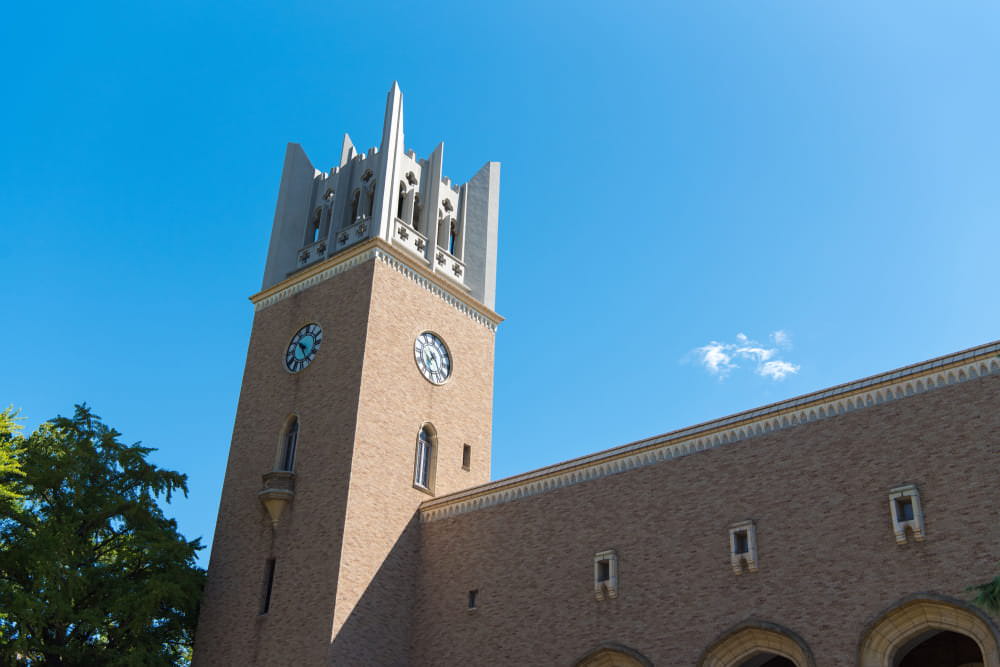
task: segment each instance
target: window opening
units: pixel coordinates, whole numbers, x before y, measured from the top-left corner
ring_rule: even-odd
[[[600,601],[609,598],[615,598],[619,595],[618,586],[618,555],[613,549],[594,554],[594,588],[595,598]]]
[[[421,231],[420,228],[420,222],[422,214],[422,207],[420,199],[419,194],[414,195],[414,213],[413,218],[412,225],[417,231]]]
[[[415,473],[415,484],[421,488],[429,490],[430,483],[429,479],[430,475],[430,467],[433,444],[431,435],[426,427],[420,429],[418,436],[417,451]]]
[[[891,489],[889,495],[889,504],[892,524],[896,542],[901,545],[908,541],[908,534],[916,541],[922,541],[925,537],[924,520],[920,496],[916,486],[909,484]]]
[[[478,589],[468,591],[468,609],[472,610],[477,608],[477,603]]]
[[[734,574],[740,575],[746,572],[756,572],[759,566],[758,561],[756,533],[756,527],[752,520],[747,520],[730,526],[729,530],[730,552],[730,561]]]
[[[463,445],[462,464],[462,469],[469,470],[471,466],[471,446],[467,444]]]
[[[264,593],[262,601],[261,610],[261,614],[267,614],[270,606],[272,593],[275,569],[275,559],[269,559],[266,561],[265,576],[265,580]]]
[[[350,219],[352,223],[357,220],[359,214],[360,194],[360,190],[355,190],[352,200],[351,210],[351,214]]]
[[[734,553],[739,554],[745,554],[749,552],[749,540],[746,531],[739,531],[734,533]]]
[[[911,498],[901,498],[896,500],[897,508],[897,515],[900,521],[912,521],[914,518],[913,504]]]
[[[285,439],[281,465],[281,470],[286,471],[292,471],[293,467],[297,443],[298,423],[297,418],[293,418],[287,429]]]
[[[397,218],[402,220],[404,215],[404,207],[406,196],[406,185],[404,182],[400,182],[400,183],[397,212]]]
[[[450,223],[449,239],[448,244],[448,250],[450,254],[455,255],[455,249],[457,238],[457,227],[456,222],[453,218]]]

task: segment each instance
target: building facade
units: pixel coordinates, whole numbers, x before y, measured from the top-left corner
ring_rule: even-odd
[[[466,185],[453,184],[443,173],[443,144],[425,160],[404,149],[401,93],[395,84],[389,94],[381,146],[359,155],[346,135],[340,163],[328,172],[316,171],[297,144],[288,146],[262,291],[252,297],[256,309],[196,643],[196,665],[614,665],[947,667],[1000,666],[997,621],[969,603],[968,586],[993,578],[1000,560],[999,494],[993,473],[1000,450],[1000,343],[994,343],[509,478],[489,481],[494,334],[501,319],[494,309],[500,165],[488,162]]]

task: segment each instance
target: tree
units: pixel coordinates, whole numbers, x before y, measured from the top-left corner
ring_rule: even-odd
[[[17,423],[17,411],[10,407],[0,412],[0,507],[7,507],[19,500],[19,496],[13,488],[13,483],[5,480],[10,480],[22,474],[18,458],[18,452],[21,439],[17,437],[18,433],[23,427]]]
[[[52,665],[174,665],[188,662],[204,574],[194,560],[201,541],[184,539],[173,520],[165,517],[157,501],[169,502],[175,492],[187,493],[186,476],[151,464],[146,459],[152,448],[118,442],[118,433],[101,422],[85,405],[80,405],[72,418],[58,417],[43,424],[28,437],[0,432],[0,440],[9,441],[17,468],[0,470],[0,488],[9,488],[20,500],[3,504],[0,516],[0,657],[5,664]]]

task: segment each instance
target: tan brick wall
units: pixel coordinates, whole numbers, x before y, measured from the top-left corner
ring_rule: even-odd
[[[412,659],[414,665],[568,665],[604,641],[631,646],[659,665],[696,665],[700,655],[728,628],[752,618],[785,626],[805,639],[819,666],[855,665],[862,632],[888,605],[910,594],[927,591],[968,600],[967,587],[995,576],[1000,558],[1000,528],[995,509],[1000,503],[996,472],[1000,441],[1000,377],[991,376],[666,462],[421,525],[422,561]],[[928,533],[925,541],[897,547],[891,530],[887,498],[889,489],[905,482],[919,485]],[[760,572],[735,576],[729,563],[727,526],[750,517],[757,523]],[[620,598],[597,603],[593,594],[593,553],[614,548],[620,556]],[[466,593],[479,589],[478,610],[466,611]]]
[[[432,423],[438,434],[434,492],[443,494],[488,481],[489,474],[492,397],[493,333],[381,261],[376,266],[356,443],[334,627],[333,664],[406,664],[418,568],[416,509],[430,495],[412,486],[417,433],[424,422]],[[434,386],[421,376],[414,361],[413,346],[416,336],[431,329],[448,345],[454,363],[452,376],[444,385]],[[473,457],[471,471],[462,470],[462,445],[471,444]]]
[[[416,508],[429,495],[412,487],[416,435],[423,421],[432,421],[439,434],[435,491],[441,494],[488,480],[493,354],[493,333],[385,263],[373,259],[259,311],[255,317],[225,480],[199,628],[195,658],[198,665],[403,664],[410,639],[408,626],[414,601],[417,541],[412,529]],[[257,497],[263,474],[273,468],[283,426],[291,413],[299,415],[300,431],[295,466],[296,497],[274,532]],[[435,330],[449,345],[455,364],[453,376],[444,386],[433,386],[421,377],[413,359],[413,339],[424,330]],[[324,341],[312,366],[295,375],[284,370],[283,353],[292,335],[304,324],[316,321],[324,328]],[[270,613],[259,615],[266,559],[277,559]],[[473,445],[472,471],[461,470],[462,444]]]

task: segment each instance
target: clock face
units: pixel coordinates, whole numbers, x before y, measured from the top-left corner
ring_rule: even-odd
[[[442,384],[447,381],[450,376],[452,368],[452,363],[449,351],[443,341],[431,332],[424,332],[417,337],[414,346],[414,354],[417,365],[421,372],[427,380],[435,384]]]
[[[287,369],[292,372],[299,372],[309,365],[315,357],[322,341],[323,335],[321,327],[317,324],[311,323],[301,328],[293,337],[285,353],[285,364]]]

